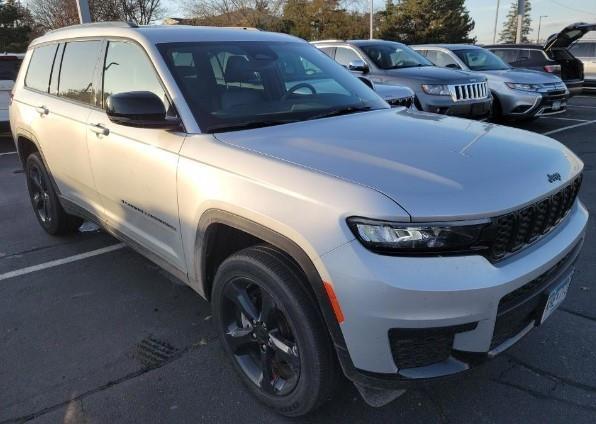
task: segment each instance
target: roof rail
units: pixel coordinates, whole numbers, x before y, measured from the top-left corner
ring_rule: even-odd
[[[53,33],[65,30],[71,29],[92,27],[95,28],[112,28],[116,27],[125,28],[138,28],[137,24],[133,22],[115,21],[109,21],[107,22],[96,22],[81,24],[77,24],[59,28],[49,31],[49,33]]]
[[[327,39],[325,40],[319,40],[311,41],[311,43],[315,43],[332,42],[345,42],[345,40],[341,39]]]
[[[228,29],[237,29],[251,31],[262,31],[258,28],[254,27],[233,26],[222,26],[224,27],[219,27],[217,28]]]

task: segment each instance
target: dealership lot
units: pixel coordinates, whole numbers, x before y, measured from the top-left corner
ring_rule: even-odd
[[[32,420],[36,422],[288,422],[256,402],[243,387],[216,340],[208,304],[148,261],[100,231],[85,231],[69,238],[51,238],[38,225],[29,204],[24,176],[10,139],[0,139],[0,423]],[[503,422],[508,421],[593,423],[596,412],[596,307],[596,284],[593,277],[596,272],[596,226],[592,218],[588,226],[588,238],[567,300],[546,324],[496,360],[467,375],[430,384],[408,392],[394,403],[376,410],[365,405],[352,385],[342,384],[334,400],[304,422],[348,421],[353,422]],[[563,142],[584,160],[586,166],[581,198],[593,214],[596,209],[596,96],[579,96],[572,99],[567,113],[517,125],[524,129],[549,135]]]

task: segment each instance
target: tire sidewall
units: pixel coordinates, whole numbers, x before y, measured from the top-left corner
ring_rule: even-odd
[[[296,291],[305,289],[297,286],[301,283],[295,280],[293,287],[279,281],[279,276],[269,270],[258,261],[246,256],[235,256],[223,262],[217,273],[213,287],[212,304],[214,320],[225,351],[230,355],[231,359],[243,382],[258,399],[285,415],[301,415],[303,410],[311,410],[316,402],[313,395],[320,392],[321,381],[319,368],[321,360],[317,355],[316,350],[317,339],[314,335],[317,323],[313,322],[311,311],[304,310],[314,308],[306,294]],[[277,396],[264,393],[246,376],[234,357],[230,348],[223,340],[225,328],[221,315],[224,287],[238,277],[250,280],[272,295],[276,302],[278,307],[286,317],[295,337],[300,355],[300,375],[298,383],[292,392],[284,396]],[[299,302],[306,298],[308,302]]]
[[[29,155],[26,161],[25,172],[26,170],[26,179],[30,200],[35,216],[39,223],[48,233],[53,234],[57,232],[59,227],[59,207],[58,199],[53,186],[48,172],[39,154],[37,153]],[[42,220],[37,211],[34,204],[30,177],[32,171],[35,166],[42,174],[43,179],[44,178],[50,200],[50,220],[45,222]]]

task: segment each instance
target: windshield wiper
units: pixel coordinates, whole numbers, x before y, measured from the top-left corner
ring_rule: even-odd
[[[293,119],[291,120],[279,120],[257,121],[251,121],[236,123],[229,124],[213,125],[208,128],[207,132],[211,133],[218,132],[236,131],[249,129],[253,129],[284,124],[295,122],[298,122],[298,120]]]
[[[312,120],[336,116],[345,115],[360,112],[372,110],[372,107],[368,106],[347,106],[342,108],[336,109],[319,114],[313,116],[308,118],[308,120]]]

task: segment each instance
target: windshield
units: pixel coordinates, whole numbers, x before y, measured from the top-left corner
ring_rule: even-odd
[[[430,61],[418,53],[406,46],[402,44],[394,42],[387,42],[387,43],[371,45],[362,45],[358,47],[364,51],[367,56],[374,62],[376,66],[382,69],[394,69],[415,67],[428,66],[434,66]]]
[[[23,60],[15,56],[0,56],[0,80],[6,80],[15,81],[22,61]]]
[[[506,64],[496,55],[488,50],[482,49],[463,49],[453,51],[464,63],[469,69],[476,71],[504,70],[511,68]]]
[[[288,42],[192,42],[182,43],[160,44],[159,48],[166,61],[202,131],[212,133],[274,125],[389,107],[376,93],[323,53],[306,43]]]

